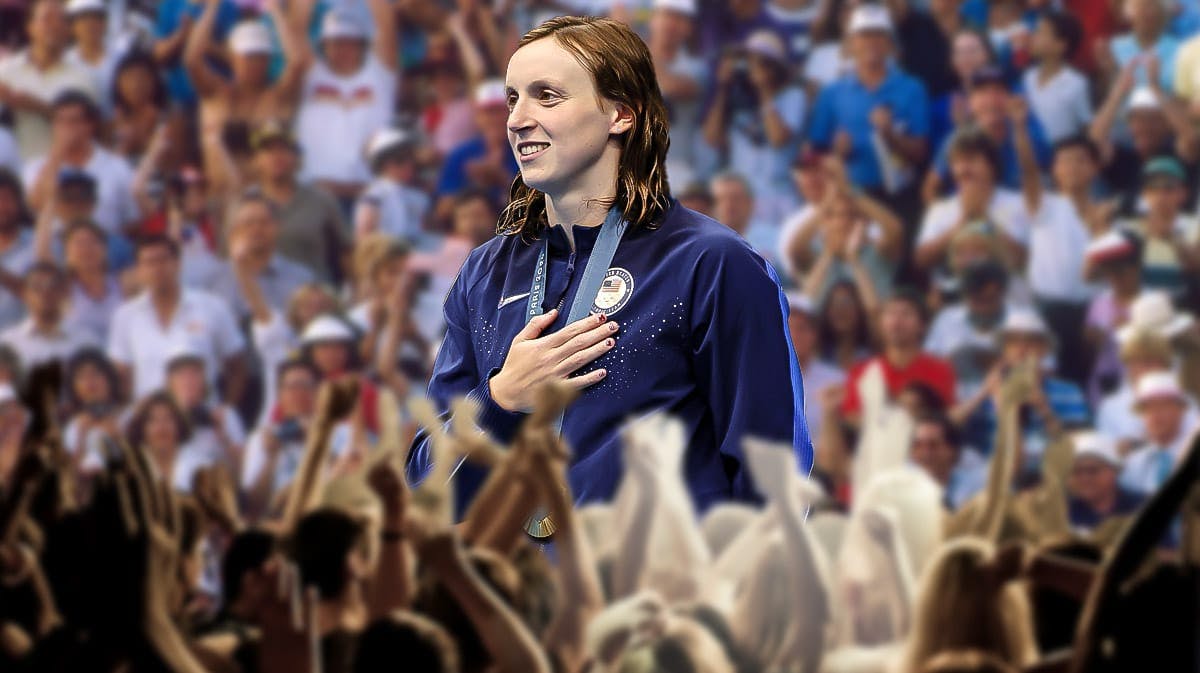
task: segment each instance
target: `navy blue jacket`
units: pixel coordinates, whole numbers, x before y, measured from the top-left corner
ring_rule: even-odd
[[[569,483],[579,503],[612,498],[623,472],[618,426],[628,418],[660,408],[684,421],[688,443],[684,471],[689,490],[700,510],[720,500],[756,498],[739,446],[744,434],[787,443],[796,448],[797,468],[807,475],[812,463],[812,448],[804,418],[802,380],[787,328],[787,304],[774,271],[739,235],[723,225],[674,202],[657,228],[627,231],[608,271],[621,279],[602,306],[617,308],[609,317],[620,324],[615,347],[582,371],[604,367],[608,376],[583,392],[565,413],[562,432],[573,453]],[[540,246],[514,235],[498,237],[472,251],[445,300],[446,333],[427,392],[444,412],[452,398],[466,394],[481,404],[479,424],[499,441],[509,443],[525,415],[502,410],[490,397],[489,380],[502,366],[514,336],[523,328],[532,276]],[[560,226],[541,232],[550,238],[544,310],[560,307],[558,320],[543,335],[563,328],[600,228],[575,226],[573,254]],[[455,476],[460,514],[483,479],[483,470],[465,464]],[[431,468],[428,438],[419,434],[409,455],[409,478],[415,483]]]

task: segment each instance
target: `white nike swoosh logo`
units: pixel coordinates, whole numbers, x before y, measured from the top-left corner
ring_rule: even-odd
[[[498,308],[502,308],[510,304],[525,298],[529,296],[529,292],[525,293],[511,296],[501,299],[498,305]]]

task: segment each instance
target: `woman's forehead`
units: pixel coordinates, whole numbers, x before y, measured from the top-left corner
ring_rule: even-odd
[[[510,59],[505,80],[506,89],[519,91],[537,83],[577,87],[581,85],[591,85],[591,74],[580,65],[574,54],[561,46],[554,39],[544,38],[519,48]]]

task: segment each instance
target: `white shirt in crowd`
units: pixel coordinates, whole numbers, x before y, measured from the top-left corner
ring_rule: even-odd
[[[1038,212],[1031,219],[1027,275],[1032,291],[1039,298],[1082,304],[1090,301],[1096,290],[1083,279],[1083,252],[1090,240],[1089,232],[1075,205],[1069,198],[1057,193],[1045,192],[1042,196]]]
[[[93,144],[93,150],[86,164],[78,168],[89,174],[96,182],[97,192],[97,202],[92,217],[100,227],[111,233],[121,233],[123,227],[140,219],[141,214],[132,190],[134,172],[127,160],[97,144]],[[26,185],[33,185],[45,161],[46,156],[39,156],[26,164],[22,177]]]
[[[772,231],[777,234],[779,229],[778,222],[795,206],[796,200],[790,174],[790,166],[797,146],[800,132],[804,125],[807,101],[803,89],[797,86],[788,86],[775,95],[772,105],[791,135],[792,142],[779,148],[767,141],[762,121],[762,113],[757,107],[735,113],[729,120],[728,143],[729,168],[747,180],[751,186],[755,199],[756,213],[774,224]],[[772,247],[776,238],[770,240]]]
[[[77,283],[70,283],[68,307],[63,319],[64,329],[85,334],[96,344],[104,344],[108,336],[111,319],[116,310],[125,299],[120,283],[115,276],[109,276],[106,282],[105,294],[98,299],[91,296]]]
[[[11,347],[17,354],[25,371],[42,364],[56,360],[64,362],[77,351],[86,346],[97,345],[88,334],[65,329],[61,325],[54,334],[37,333],[32,318],[27,318],[16,325],[0,332],[0,342]]]
[[[284,316],[280,312],[272,310],[267,324],[252,320],[250,329],[252,342],[262,366],[263,376],[263,406],[259,418],[259,424],[271,415],[276,399],[276,377],[278,366],[286,360],[298,344],[297,338]]]
[[[1097,408],[1096,419],[1096,430],[1100,433],[1120,441],[1130,440],[1139,442],[1145,438],[1145,424],[1135,410],[1135,389],[1127,378],[1117,390],[1103,398]],[[1200,407],[1189,397],[1186,402],[1187,406],[1183,424],[1187,427],[1200,426]]]
[[[1030,68],[1023,76],[1023,87],[1035,115],[1042,126],[1047,141],[1052,144],[1067,137],[1085,132],[1093,117],[1089,88],[1086,78],[1070,66],[1065,66],[1044,84],[1039,84],[1038,68]]]
[[[397,88],[397,75],[376,59],[373,54],[368,54],[362,68],[351,76],[336,75],[322,60],[313,65],[306,76],[296,124],[297,137],[303,149],[304,163],[303,176],[305,180],[326,180],[353,183],[367,183],[371,177],[364,156],[364,150],[372,134],[390,122]]]
[[[145,292],[123,303],[113,317],[108,343],[108,355],[115,363],[133,368],[134,398],[141,398],[165,385],[165,366],[172,353],[184,343],[202,354],[209,383],[213,385],[225,359],[242,352],[245,346],[244,339],[230,309],[220,298],[203,291],[184,288],[175,312],[167,325],[161,324],[154,310],[149,294]]]
[[[13,245],[6,250],[0,251],[0,267],[8,273],[18,277],[24,276],[36,261],[33,245],[33,233],[28,229],[22,229]],[[25,315],[25,308],[22,299],[5,288],[0,287],[0,329],[14,325]]]
[[[1182,460],[1185,452],[1190,445],[1190,440],[1196,424],[1188,424],[1185,419],[1178,435],[1169,445],[1161,446],[1148,442],[1126,457],[1120,480],[1121,484],[1127,489],[1140,494],[1151,495],[1158,490]]]
[[[809,54],[804,67],[804,79],[823,87],[827,86],[842,76],[853,71],[853,60],[845,54],[840,42],[827,42],[815,46]]]
[[[1023,197],[1017,192],[997,187],[987,208],[987,219],[1017,241],[1028,247],[1030,236],[1030,220]],[[954,228],[962,217],[961,203],[956,195],[939,200],[930,206],[923,219],[916,245],[920,246],[939,237]]]
[[[789,253],[793,240],[803,231],[804,225],[818,213],[818,205],[811,203],[806,203],[784,220],[780,231],[776,253],[779,259],[780,266],[792,277],[798,270],[793,267]],[[812,223],[816,228],[816,232],[810,240],[809,248],[814,256],[819,254],[823,248],[823,241],[820,221]],[[883,234],[882,228],[876,221],[869,221],[866,227],[866,236],[868,241],[878,244],[882,240]]]
[[[218,438],[217,433],[212,426],[192,427],[191,439],[179,448],[172,470],[172,486],[178,492],[191,493],[193,478],[198,470],[220,464],[225,464],[232,474],[236,474],[236,455],[229,455]],[[230,407],[222,405],[219,413],[226,438],[235,449],[239,449],[245,442],[245,431],[237,412]]]
[[[378,211],[378,232],[406,240],[413,243],[422,235],[422,224],[431,207],[431,198],[427,192],[383,177],[376,177],[358,199],[357,209],[373,208]]]
[[[10,88],[27,94],[47,104],[62,92],[69,90],[80,90],[98,101],[98,93],[91,73],[64,58],[47,70],[38,69],[29,59],[28,50],[23,50],[0,60],[0,81]],[[49,120],[45,117],[32,111],[16,110],[14,116],[16,137],[22,159],[26,161],[49,150],[51,138]]]
[[[102,112],[106,118],[112,115],[114,102],[112,92],[113,81],[117,66],[124,54],[123,50],[107,47],[101,61],[97,63],[92,63],[85,60],[76,46],[68,50],[64,56],[67,61],[89,73],[93,80],[98,102]]]
[[[274,431],[275,425],[264,423],[252,432],[245,446],[241,480],[242,490],[248,490],[253,486],[267,466],[268,458],[264,437],[266,433]],[[304,441],[286,441],[281,444],[272,482],[272,491],[277,492],[289,484],[294,478],[304,451]],[[343,422],[334,426],[330,438],[330,457],[331,461],[342,456],[350,445],[351,435],[351,427],[349,423]]]

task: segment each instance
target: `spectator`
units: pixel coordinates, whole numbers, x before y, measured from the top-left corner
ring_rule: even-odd
[[[1143,239],[1141,264],[1143,286],[1148,289],[1163,290],[1178,299],[1184,298],[1189,289],[1189,278],[1200,266],[1200,221],[1193,215],[1187,215],[1182,212],[1186,195],[1184,169],[1176,159],[1166,156],[1153,158],[1145,164],[1142,173],[1142,201],[1145,205],[1145,215],[1127,226]]]
[[[1032,39],[1033,56],[1038,60],[1036,66],[1025,71],[1022,84],[1037,120],[1045,131],[1047,140],[1052,144],[1087,131],[1093,116],[1088,82],[1082,74],[1070,65],[1070,59],[1080,45],[1081,30],[1077,21],[1069,14],[1061,12],[1049,12],[1040,17]]]
[[[192,31],[209,4],[217,4],[217,16],[210,39],[222,42],[241,15],[234,0],[164,0],[157,4],[155,19],[153,51],[154,58],[165,70],[166,81],[171,100],[182,105],[193,106],[198,102],[195,90],[183,63],[183,54]]]
[[[177,245],[166,237],[152,236],[139,241],[135,265],[143,293],[121,304],[113,316],[106,350],[121,374],[123,391],[130,391],[135,400],[163,387],[165,367],[173,348],[184,342],[197,349],[204,359],[209,384],[214,390],[218,372],[225,383],[220,398],[233,405],[240,401],[244,379],[242,357],[245,344],[232,313],[223,300],[204,291],[182,288],[180,276],[180,253]]]
[[[0,332],[0,341],[14,349],[20,355],[22,367],[27,370],[51,361],[64,362],[79,349],[90,343],[85,335],[63,329],[63,319],[66,309],[66,280],[62,271],[51,264],[40,262],[30,267],[23,279],[22,299],[28,311],[28,317],[20,323]]]
[[[258,175],[257,187],[277,209],[280,224],[278,250],[284,256],[305,266],[314,276],[326,282],[340,280],[343,273],[343,257],[350,248],[350,233],[337,204],[327,193],[297,179],[300,148],[290,133],[282,126],[272,122],[261,126],[253,136],[254,162]]]
[[[58,0],[36,0],[30,7],[26,26],[29,43],[27,48],[0,61],[0,103],[14,112],[14,130],[22,160],[28,162],[34,157],[46,153],[52,147],[50,122],[53,110],[52,102],[66,91],[80,91],[95,101],[99,95],[89,71],[64,58],[70,37],[63,4]]]
[[[1196,185],[1200,170],[1200,139],[1176,103],[1159,90],[1143,87],[1134,90],[1132,69],[1126,68],[1119,76],[1093,121],[1089,133],[1100,148],[1104,167],[1103,176],[1111,191],[1121,197],[1121,214],[1130,217],[1140,213],[1141,172],[1147,161],[1158,156],[1173,156],[1183,165],[1186,175],[1187,197],[1184,208],[1191,211],[1196,205]],[[1118,114],[1127,99],[1128,145],[1115,142],[1111,136]]]
[[[851,53],[851,46],[846,29],[848,26],[854,9],[857,5],[857,0],[832,0],[822,5],[821,15],[817,18],[812,27],[810,52],[804,66],[803,79],[810,94],[814,94],[824,87],[828,86],[843,76],[854,72],[854,62]]]
[[[923,301],[909,290],[899,290],[892,295],[882,304],[879,321],[882,344],[879,355],[863,361],[852,369],[847,378],[847,392],[841,412],[856,419],[862,410],[857,388],[860,377],[871,367],[876,364],[881,368],[888,394],[894,396],[911,381],[921,381],[936,390],[944,403],[950,406],[955,400],[955,372],[948,363],[922,351],[922,342],[928,319]]]
[[[166,391],[158,391],[149,395],[139,403],[127,424],[126,438],[130,446],[143,453],[145,459],[153,466],[156,479],[174,489],[175,464],[180,450],[190,439],[190,427],[186,416]]]
[[[37,211],[50,207],[56,182],[62,169],[69,168],[85,173],[95,181],[96,195],[95,210],[92,217],[109,235],[127,236],[133,232],[142,215],[134,198],[132,188],[133,170],[125,160],[104,148],[99,139],[101,119],[99,110],[91,99],[78,91],[68,91],[56,97],[51,105],[52,143],[47,154],[27,161],[23,175],[30,206]]]
[[[200,352],[185,342],[174,346],[165,363],[166,390],[189,423],[190,436],[179,448],[175,456],[171,480],[174,490],[181,492],[191,492],[195,475],[199,470],[215,465],[222,465],[235,480],[239,473],[245,436],[242,424],[235,410],[224,404],[214,403],[205,369],[205,359]]]
[[[994,261],[985,261],[967,266],[961,278],[962,300],[945,306],[936,314],[925,341],[925,349],[934,355],[944,358],[953,365],[959,387],[957,395],[962,398],[972,395],[984,381],[1000,353],[1000,337],[1005,319],[1016,307],[1005,299],[1009,275],[1002,265]]]
[[[648,46],[655,64],[656,74],[664,98],[670,101],[668,106],[672,143],[667,169],[672,185],[681,186],[700,177],[696,165],[699,155],[695,146],[701,125],[700,103],[707,84],[706,61],[689,47],[694,36],[697,7],[696,0],[655,0],[649,26]]]
[[[714,219],[726,225],[745,239],[769,262],[775,262],[772,242],[778,238],[778,227],[769,219],[758,217],[756,208],[757,196],[749,182],[741,174],[733,172],[722,172],[711,178],[709,187],[713,200]]]
[[[1113,334],[1129,318],[1129,308],[1141,291],[1142,240],[1136,234],[1119,230],[1114,230],[1092,241],[1085,250],[1085,272],[1089,278],[1098,278],[1107,285],[1092,301],[1086,318],[1085,335],[1089,349],[1095,359],[1089,384],[1090,395],[1095,401],[1101,391],[1110,389],[1114,377],[1119,376],[1120,366]]]
[[[28,228],[28,213],[20,180],[16,175],[0,168],[0,328],[14,324],[21,318],[25,311],[20,299],[22,278],[34,261],[33,237]]]
[[[422,131],[430,141],[432,155],[427,160],[432,166],[439,166],[449,152],[460,144],[469,140],[475,133],[474,113],[469,93],[473,90],[469,85],[469,80],[463,66],[456,57],[443,60],[426,61],[422,67],[431,99],[422,106]]]
[[[888,8],[896,28],[901,68],[921,80],[931,98],[936,99],[954,88],[957,83],[956,74],[951,64],[951,47],[943,27],[927,10],[929,3],[910,0],[888,0],[884,3]],[[955,26],[958,20],[955,12]]]
[[[168,111],[168,92],[164,81],[152,56],[145,52],[129,51],[117,62],[112,75],[110,131],[115,152],[131,162],[138,161],[147,151],[155,134]]]
[[[89,72],[93,80],[93,89],[99,97],[99,105],[107,118],[112,113],[112,91],[115,67],[123,55],[118,45],[109,43],[108,12],[103,0],[69,0],[65,5],[75,45],[65,53],[66,62]]]
[[[967,121],[969,116],[967,101],[971,84],[977,72],[998,66],[997,57],[987,36],[975,29],[958,23],[949,46],[949,61],[954,75],[953,88],[932,100],[930,111],[930,146],[939,149],[954,130]]]
[[[1143,377],[1137,384],[1135,401],[1137,412],[1144,422],[1146,434],[1144,443],[1126,458],[1120,481],[1123,486],[1133,492],[1145,495],[1153,494],[1171,475],[1176,465],[1182,460],[1195,426],[1186,424],[1187,399],[1177,382],[1174,375],[1168,372],[1156,372]]]
[[[453,205],[453,196],[468,187],[486,190],[494,201],[499,202],[507,198],[512,181],[518,172],[518,166],[507,138],[508,98],[502,80],[490,79],[479,84],[474,93],[476,136],[453,149],[446,157],[435,190],[435,217],[440,221],[444,221]]]
[[[371,176],[362,154],[372,133],[390,123],[397,92],[396,62],[397,44],[393,11],[387,0],[367,0],[376,31],[374,39],[370,40],[368,31],[356,17],[340,11],[332,11],[323,16],[321,30],[321,56],[309,71],[303,85],[296,129],[304,155],[304,177],[319,185],[348,207]]]
[[[747,179],[756,197],[758,211],[763,217],[777,220],[794,201],[788,174],[788,166],[797,149],[806,107],[804,91],[791,83],[785,46],[779,36],[770,30],[759,30],[750,35],[739,50],[727,52],[719,63],[716,75],[716,89],[703,122],[704,138],[707,145],[725,155],[730,169]]]
[[[355,214],[355,238],[360,239],[373,231],[404,239],[412,245],[425,242],[425,222],[430,212],[431,205],[429,196],[417,183],[417,168],[414,152],[418,140],[407,130],[387,128],[380,131],[372,138],[367,153],[374,179],[359,198]]]
[[[67,227],[62,236],[63,260],[67,278],[68,307],[63,318],[64,330],[84,336],[95,344],[104,344],[108,336],[111,318],[125,298],[124,288],[118,276],[109,268],[105,234],[98,226],[87,220],[74,221]]]
[[[820,437],[820,425],[826,411],[824,401],[828,388],[841,387],[845,380],[845,371],[821,359],[818,350],[818,331],[816,310],[811,301],[802,294],[792,292],[787,295],[790,310],[788,323],[792,344],[805,379],[805,414],[810,433],[815,437]]]
[[[1161,0],[1123,0],[1122,4],[1130,30],[1111,41],[1109,54],[1098,60],[1102,73],[1111,80],[1119,69],[1131,65],[1136,68],[1137,84],[1142,85],[1160,86],[1164,92],[1171,92],[1174,82],[1174,64],[1179,41],[1167,31],[1169,16],[1168,5]]]
[[[1068,512],[1071,525],[1076,532],[1090,532],[1110,518],[1133,515],[1142,504],[1143,497],[1125,489],[1118,481],[1123,465],[1113,441],[1110,437],[1094,432],[1078,432],[1073,437],[1074,454],[1069,480]]]
[[[845,160],[852,183],[877,195],[895,193],[909,182],[902,177],[926,158],[929,126],[927,94],[921,84],[892,65],[890,60],[894,47],[891,21],[885,9],[874,5],[864,5],[854,10],[849,24],[855,68],[853,74],[846,75],[822,90],[817,100],[808,134],[809,141],[821,151],[833,151]]]
[[[229,265],[211,289],[218,296],[222,297],[239,320],[251,315],[251,309],[241,292],[241,286],[237,279],[240,274],[252,274],[258,287],[268,305],[274,310],[282,312],[293,289],[313,280],[314,276],[306,267],[279,254],[280,226],[278,214],[272,202],[260,195],[250,195],[242,198],[229,209],[228,229]]]
[[[848,370],[873,354],[873,326],[874,310],[868,308],[857,285],[848,281],[839,281],[832,285],[821,303],[818,325],[821,358],[844,370]]]
[[[945,414],[934,413],[915,418],[908,459],[915,465],[926,472],[943,489],[945,506],[951,510],[957,510],[970,498],[983,489],[986,477],[986,461],[977,452],[963,448],[959,431],[953,422]]]
[[[100,349],[88,347],[77,351],[66,363],[64,376],[70,413],[63,435],[63,445],[72,458],[72,465],[90,477],[103,466],[103,454],[102,442],[104,438],[118,439],[122,436],[120,417],[123,407],[119,398],[119,379],[115,368]]]

